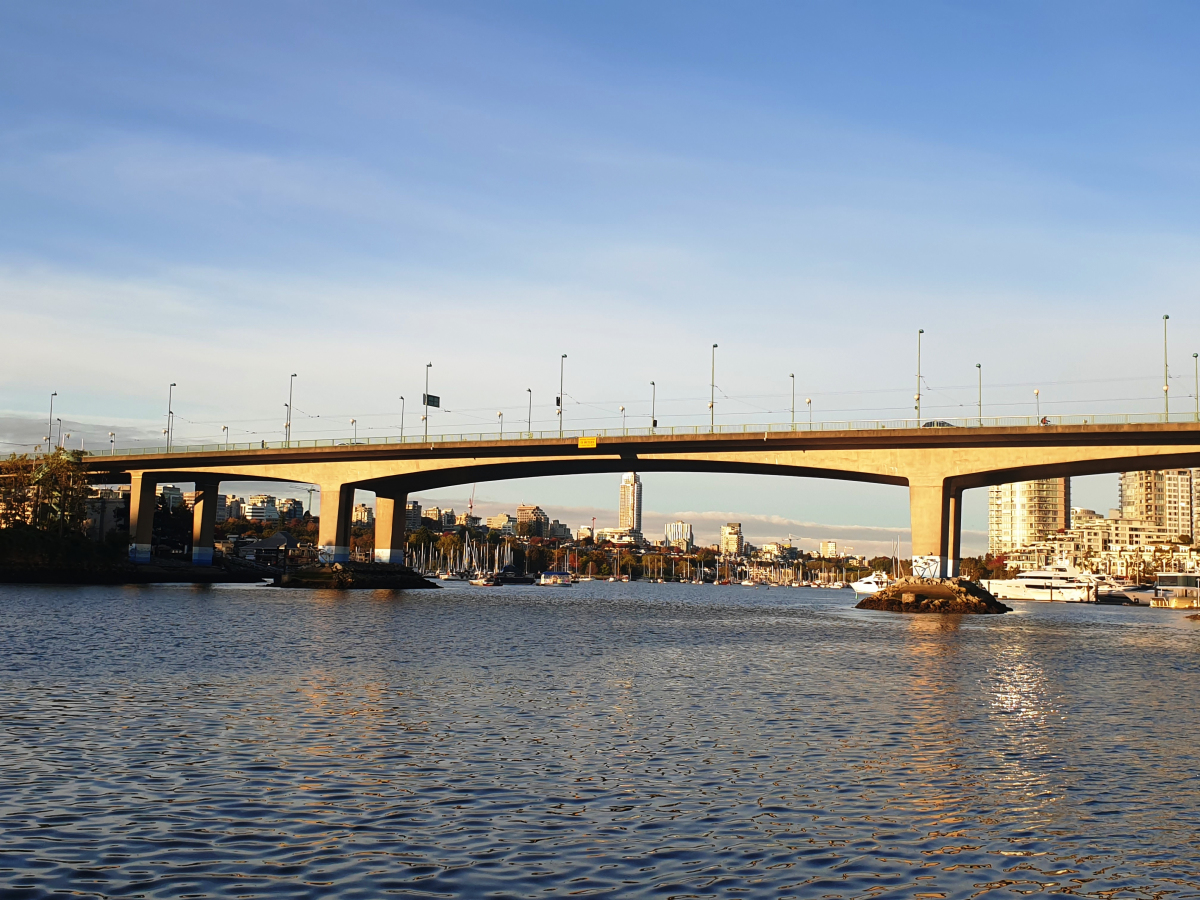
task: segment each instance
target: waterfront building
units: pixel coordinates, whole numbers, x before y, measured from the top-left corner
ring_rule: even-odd
[[[640,546],[643,542],[641,533],[631,529],[613,528],[601,528],[596,530],[594,539],[596,543],[609,542],[622,547],[633,547]]]
[[[128,516],[129,486],[121,486],[115,489],[111,488],[93,489],[86,501],[86,512],[87,516],[86,531],[88,537],[93,540],[100,541],[110,532],[117,529],[128,529]]]
[[[271,495],[260,494],[249,497],[244,507],[244,516],[247,520],[257,522],[278,522],[280,517],[275,504],[276,498]]]
[[[411,533],[415,531],[421,527],[422,509],[418,500],[407,501],[405,510],[406,522],[406,530]]]
[[[989,490],[989,552],[995,555],[1008,553],[1034,544],[1045,539],[1050,535],[1070,527],[1070,478],[1055,478],[991,486]]]
[[[548,530],[548,538],[569,541],[573,538],[570,528],[557,520],[553,520],[549,523]]]
[[[164,508],[175,509],[184,505],[184,495],[181,489],[174,485],[170,484],[158,484],[155,490],[157,496],[162,500]]]
[[[516,509],[517,531],[527,536],[545,537],[550,520],[547,514],[537,505],[521,504]]]
[[[831,540],[829,541],[824,541],[820,543],[820,558],[829,559],[835,559],[839,557],[836,541]]]
[[[511,514],[505,513],[501,513],[487,518],[485,523],[489,530],[494,530],[507,535],[512,535],[516,533],[517,518]]]
[[[236,495],[227,495],[226,500],[227,519],[242,519],[245,515],[245,504],[244,500]]]
[[[1167,470],[1129,472],[1121,473],[1119,480],[1119,503],[1123,517],[1152,522],[1176,536],[1195,536],[1197,496],[1200,485],[1200,469],[1171,469]]]
[[[442,520],[442,510],[436,506],[429,507],[425,507],[422,518],[432,520],[435,527],[439,527]]]
[[[688,523],[681,521],[666,523],[664,530],[664,539],[668,545],[686,551],[692,548],[694,541],[692,526]]]
[[[374,511],[371,507],[364,503],[359,503],[354,506],[352,511],[351,518],[352,524],[363,525],[373,525],[374,521]]]
[[[580,541],[593,538],[592,526],[584,525],[577,530],[577,539]]]
[[[741,523],[728,523],[721,527],[721,531],[719,548],[721,556],[742,556],[744,549],[744,540]]]
[[[440,510],[440,517],[439,522],[442,528],[450,528],[456,525],[457,516],[452,508]]]
[[[629,472],[623,478],[620,486],[619,503],[619,528],[641,533],[642,529],[642,484],[636,472]]]
[[[790,542],[770,542],[763,545],[760,554],[761,557],[772,560],[788,560],[795,559],[796,555],[795,550]]]
[[[460,526],[473,527],[479,527],[482,521],[480,517],[464,513],[465,514],[460,514],[455,517],[455,524]]]
[[[289,520],[302,518],[304,514],[304,509],[302,501],[294,498],[281,498],[276,500],[276,508],[280,516],[281,520]]]

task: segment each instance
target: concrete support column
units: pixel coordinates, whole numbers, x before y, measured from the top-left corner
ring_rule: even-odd
[[[351,518],[354,495],[354,485],[334,484],[320,484],[321,504],[319,523],[319,552],[323,562],[347,562],[350,554],[350,540]]]
[[[407,493],[389,497],[376,495],[374,560],[378,562],[403,564],[406,541],[406,517]]]
[[[131,477],[129,520],[130,543],[129,548],[129,558],[135,562],[147,562],[151,561],[153,524],[156,501],[155,491],[157,484],[156,478],[150,473],[132,472]]]
[[[926,577],[953,577],[959,573],[961,532],[961,489],[954,489],[944,482],[933,484],[910,484],[910,511],[914,575]]]
[[[212,565],[214,552],[214,535],[217,507],[217,495],[219,488],[219,481],[195,483],[195,500],[193,509],[192,560],[193,565]]]

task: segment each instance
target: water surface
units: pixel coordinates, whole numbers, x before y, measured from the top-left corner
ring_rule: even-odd
[[[1028,604],[1003,617],[904,616],[854,610],[851,592],[598,582],[557,589],[454,587],[435,592],[304,592],[252,587],[0,588],[0,887],[6,897],[549,897],[956,897],[1052,894],[1100,897],[1200,897],[1199,626],[1177,611]]]

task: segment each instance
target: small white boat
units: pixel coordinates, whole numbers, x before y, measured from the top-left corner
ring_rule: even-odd
[[[567,572],[546,571],[542,573],[538,584],[544,586],[570,586],[572,583],[571,573]]]
[[[438,574],[439,580],[446,581],[468,581],[467,577],[459,573],[451,572],[443,572]]]
[[[851,587],[857,594],[866,595],[870,595],[884,589],[889,585],[890,581],[887,575],[882,572],[872,572],[871,574],[857,581],[851,583]]]

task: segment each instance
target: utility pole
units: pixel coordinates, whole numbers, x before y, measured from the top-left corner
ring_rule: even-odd
[[[917,376],[917,391],[915,395],[917,420],[918,428],[921,424],[921,337],[924,333],[924,329],[919,329],[918,333]]]
[[[292,373],[289,379],[289,400],[287,406],[287,418],[285,428],[285,445],[290,447],[290,439],[292,419],[293,384],[295,377],[297,377],[296,373]]]
[[[50,414],[48,426],[48,435],[46,439],[47,445],[46,449],[48,455],[50,452],[50,445],[54,432],[54,418],[53,411],[54,399],[57,395],[56,391],[50,395]]]
[[[1164,401],[1165,421],[1169,421],[1169,373],[1167,349],[1167,323],[1169,319],[1169,315],[1163,315],[1164,337],[1163,343],[1164,349],[1164,382],[1163,387]]]
[[[715,432],[715,354],[718,344],[714,343],[712,346],[712,355],[710,381],[710,432]]]
[[[173,433],[173,389],[177,383],[171,382],[169,388],[168,416],[166,438],[166,449],[168,453],[171,452],[172,439]]]
[[[558,403],[559,433],[560,440],[563,436],[563,431],[564,425],[563,421],[564,405],[563,383],[565,360],[568,355],[564,353],[561,357],[560,362],[560,391],[557,399]]]
[[[795,376],[793,372],[788,376],[791,380],[791,422],[792,430],[795,431]]]
[[[656,385],[655,381],[651,381],[650,384],[652,388],[652,413],[651,432],[653,433],[657,426],[656,411]]]
[[[978,425],[982,427],[982,381],[981,364],[977,363],[976,366],[978,374]]]
[[[425,380],[425,385],[424,402],[425,412],[423,417],[424,427],[424,439],[427,440],[428,436],[428,420],[429,398],[429,370],[432,366],[432,362],[428,362],[426,367]]]

